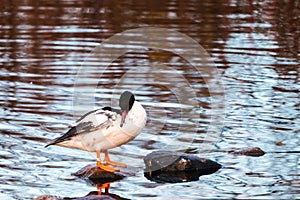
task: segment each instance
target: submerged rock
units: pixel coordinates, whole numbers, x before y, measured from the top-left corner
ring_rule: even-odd
[[[118,195],[109,193],[108,194],[98,195],[97,192],[90,192],[89,194],[83,197],[72,198],[69,200],[73,199],[71,200],[128,200],[127,198],[123,198]]]
[[[61,199],[56,196],[50,195],[42,195],[40,196],[39,196],[33,199],[34,200],[59,200]]]
[[[256,148],[251,148],[245,149],[238,151],[233,151],[232,153],[236,155],[243,155],[257,157],[262,156],[266,153],[263,150],[258,147],[254,147]]]
[[[200,172],[204,174],[208,174],[212,173],[221,168],[221,165],[216,162],[213,161],[205,158],[201,158],[197,156],[183,153],[168,151],[154,151],[146,156],[145,158],[144,156],[144,160],[146,167],[146,171],[150,171],[152,172],[156,171],[173,172],[180,172],[184,171],[186,172],[190,171],[191,172],[196,171]]]
[[[35,198],[32,200],[128,200],[128,199],[120,197],[120,196],[114,194],[110,194],[98,195],[97,192],[92,192],[86,196],[82,197],[78,197],[70,198],[69,197],[59,198],[55,196],[49,195],[42,195]]]
[[[167,182],[171,183],[182,182],[186,182],[199,180],[199,176],[204,175],[211,174],[217,171],[221,168],[220,164],[211,160],[203,158],[200,158],[196,156],[183,153],[168,151],[154,151],[146,156],[144,159],[144,162],[146,166],[145,173],[144,172],[145,177],[153,181],[158,182]]]
[[[111,197],[107,195],[92,195],[84,197],[83,197],[72,199],[73,200],[116,200],[116,199]]]
[[[149,180],[159,183],[180,183],[185,182],[198,181],[200,176],[204,174],[202,174],[196,171],[192,172],[186,172],[182,171],[184,172],[144,172],[144,176]]]

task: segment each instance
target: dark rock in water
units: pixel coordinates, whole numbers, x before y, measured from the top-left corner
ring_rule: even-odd
[[[40,196],[39,196],[33,199],[34,200],[59,200],[61,199],[56,196],[50,195],[42,195]]]
[[[107,195],[92,195],[84,197],[83,197],[72,199],[75,200],[116,200],[116,199],[111,197]]]
[[[168,151],[156,151],[149,154],[145,157],[144,156],[144,160],[146,167],[146,171],[150,171],[152,172],[156,171],[173,172],[183,172],[181,171],[190,172],[197,171],[202,173],[205,174],[209,174],[214,172],[221,168],[221,165],[215,162],[208,159],[203,158],[199,158],[198,156],[191,155],[183,153]]]
[[[202,174],[196,171],[192,172],[183,172],[185,171],[177,172],[161,172],[155,171],[157,172],[144,172],[144,176],[149,180],[159,183],[177,183],[186,182],[197,181]]]
[[[97,184],[102,184],[119,180],[129,175],[129,173],[122,172],[122,170],[119,172],[109,172],[99,168],[95,165],[92,164],[88,165],[76,172],[71,175],[73,175],[83,179],[87,180],[92,184],[96,185]]]
[[[168,151],[156,151],[147,155],[144,160],[146,166],[145,173],[144,172],[145,177],[153,181],[158,182],[167,182],[171,183],[182,182],[195,181],[199,179],[199,176],[204,175],[211,174],[217,171],[221,168],[221,165],[216,162],[204,158],[200,158],[196,156],[183,153]]]
[[[49,195],[42,195],[33,199],[34,200],[128,200],[127,198],[123,198],[118,195],[110,193],[106,193],[101,195],[99,195],[97,191],[93,191],[95,192],[91,192],[87,195],[83,197],[74,197],[70,198],[68,197],[60,198],[55,196]]]
[[[258,147],[254,147],[256,148],[250,148],[239,151],[234,151],[233,154],[239,155],[243,155],[257,157],[262,156],[266,153]]]
[[[90,192],[89,194],[83,197],[68,198],[64,198],[64,200],[128,200],[128,199],[120,197],[120,196],[113,194],[110,193],[106,194],[98,195],[98,193],[96,192]]]
[[[90,192],[89,194],[83,197],[72,198],[72,200],[128,200],[128,199],[120,197],[120,196],[114,194],[108,193],[109,194],[98,195],[97,192]]]

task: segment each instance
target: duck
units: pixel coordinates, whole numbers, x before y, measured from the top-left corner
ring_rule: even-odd
[[[119,105],[120,109],[116,109],[108,106],[95,110],[89,112],[85,114],[76,121],[75,126],[71,127],[66,133],[50,141],[45,147],[48,147],[54,145],[84,150],[90,152],[96,152],[96,157],[97,159],[96,164],[100,169],[111,172],[119,171],[118,167],[126,167],[126,164],[117,162],[111,161],[109,155],[108,150],[122,145],[134,139],[138,135],[139,135],[146,124],[147,118],[146,112],[142,105],[136,100],[134,94],[129,91],[124,91],[119,98]],[[104,162],[102,162],[100,156],[101,152],[105,152]]]

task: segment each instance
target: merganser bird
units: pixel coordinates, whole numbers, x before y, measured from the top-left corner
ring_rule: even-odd
[[[118,169],[109,165],[125,167],[127,166],[125,164],[111,161],[108,154],[108,149],[120,146],[134,139],[142,130],[146,123],[147,116],[146,112],[140,103],[136,101],[134,95],[128,91],[124,91],[120,97],[119,102],[120,110],[109,107],[106,107],[89,112],[84,115],[78,120],[76,121],[76,125],[63,135],[53,140],[45,146],[56,145],[72,148],[76,148],[91,152],[96,152],[97,158],[97,166],[103,170],[112,172],[119,171]],[[105,156],[104,160],[107,165],[102,163],[100,157],[100,152],[105,151]]]

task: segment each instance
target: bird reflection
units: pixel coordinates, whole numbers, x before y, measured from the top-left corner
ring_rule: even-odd
[[[116,199],[124,200],[127,198],[123,198],[115,194],[113,194],[109,192],[110,186],[112,183],[120,181],[122,179],[127,176],[131,176],[135,174],[135,169],[129,166],[126,168],[120,168],[120,172],[112,172],[106,171],[97,167],[97,165],[95,165],[91,164],[86,166],[73,174],[75,176],[88,182],[88,184],[95,186],[97,189],[97,191],[93,191],[86,195],[86,196],[78,198],[70,198],[73,199],[88,200],[101,198],[102,199],[106,198],[111,199],[111,198]],[[69,198],[65,198],[63,199],[67,199]]]
[[[97,184],[97,187],[98,195],[102,195],[103,194],[102,191],[104,188],[104,194],[108,194],[109,192],[109,190],[111,182],[107,182],[109,183]]]
[[[97,191],[93,191],[89,192],[86,196],[80,197],[71,197],[73,198],[66,197],[62,199],[64,200],[88,200],[105,199],[123,200],[129,200],[126,198],[124,198],[116,194],[111,193],[109,192],[110,184],[114,182],[108,182],[106,183],[100,183],[95,185],[97,189]]]

